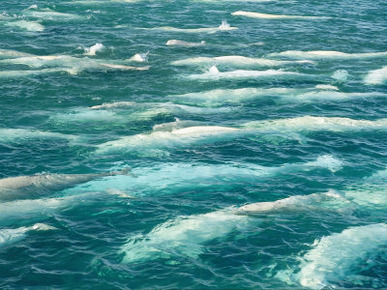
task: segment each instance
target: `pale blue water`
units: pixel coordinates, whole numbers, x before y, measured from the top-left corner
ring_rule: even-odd
[[[387,57],[385,1],[241,1],[194,0],[186,1],[7,1],[0,1],[0,204],[0,288],[130,289],[231,288],[255,289],[268,288],[310,289],[351,288],[387,288],[386,163],[387,136],[386,101]],[[253,15],[262,18],[251,18],[235,11],[256,12],[282,16]],[[166,45],[168,40],[179,40],[178,45]]]

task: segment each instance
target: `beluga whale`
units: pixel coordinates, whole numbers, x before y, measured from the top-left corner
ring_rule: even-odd
[[[130,169],[127,168],[120,171],[85,174],[39,174],[23,176],[11,177],[0,179],[0,202],[9,201],[11,200],[31,198],[37,197],[69,188],[79,184],[88,182],[92,180],[109,176],[122,175],[127,174]]]

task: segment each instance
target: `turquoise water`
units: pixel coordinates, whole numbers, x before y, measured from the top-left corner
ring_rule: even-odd
[[[387,288],[386,161],[387,138],[386,99],[387,94],[386,7],[385,1],[245,1],[241,0],[149,1],[26,1],[0,0],[0,266],[0,288],[89,288],[96,289],[159,288],[168,289],[191,288],[236,288],[251,289],[274,288],[305,289],[356,288]]]

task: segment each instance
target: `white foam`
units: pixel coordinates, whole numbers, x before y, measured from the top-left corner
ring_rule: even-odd
[[[45,27],[41,24],[37,22],[24,20],[21,20],[17,21],[11,21],[6,23],[5,25],[11,27],[15,27],[29,31],[34,32],[41,32],[45,30]]]
[[[300,272],[295,275],[302,286],[317,289],[322,289],[325,287],[334,287],[335,283],[345,280],[347,276],[356,271],[356,266],[361,262],[366,263],[368,259],[372,256],[382,252],[387,243],[387,225],[382,223],[364,226],[352,227],[347,229],[340,233],[332,234],[331,236],[327,236],[315,241],[313,248],[306,253],[301,259]]]
[[[106,49],[106,47],[101,43],[97,43],[93,45],[88,48],[85,48],[85,55],[94,56],[95,56],[97,52],[98,53]]]
[[[309,16],[289,15],[278,15],[262,13],[254,12],[240,11],[236,11],[232,13],[231,14],[231,15],[238,16],[243,16],[252,18],[269,19],[303,19],[307,20],[318,19],[330,19],[330,17],[313,16]]]
[[[171,46],[188,47],[198,47],[203,46],[205,45],[205,41],[197,42],[190,42],[178,40],[172,39],[173,40],[168,40],[166,43],[167,46]]]
[[[281,70],[268,70],[264,71],[248,70],[238,70],[225,72],[221,72],[213,65],[208,72],[201,74],[197,74],[186,76],[188,79],[205,80],[228,79],[233,79],[256,78],[266,78],[282,76],[303,76],[303,74],[293,72],[289,72]]]
[[[346,53],[338,51],[287,51],[283,52],[277,53],[272,53],[267,56],[282,56],[295,58],[318,59],[353,59],[372,58],[385,57],[387,56],[387,52],[362,53]]]
[[[205,251],[205,244],[217,238],[222,238],[237,228],[245,226],[248,221],[247,217],[234,215],[228,211],[218,211],[210,213],[185,217],[180,217],[162,224],[154,229],[146,235],[136,237],[132,238],[122,247],[122,251],[125,255],[122,262],[125,263],[139,262],[161,258],[168,258],[178,257],[182,255],[195,258]]]
[[[365,84],[374,85],[382,84],[386,83],[387,79],[387,66],[383,67],[383,68],[375,70],[369,72],[364,79]]]

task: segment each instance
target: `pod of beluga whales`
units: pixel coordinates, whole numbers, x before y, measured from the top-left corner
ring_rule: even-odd
[[[371,119],[360,119],[338,116],[319,116],[301,115],[215,124],[197,120],[209,115],[225,116],[245,105],[264,100],[290,104],[337,103],[361,99],[385,99],[386,93],[376,91],[356,92],[340,91],[340,82],[347,80],[347,71],[337,71],[327,75],[313,75],[299,72],[298,67],[312,67],[337,60],[386,59],[387,52],[348,53],[337,51],[309,51],[289,50],[255,57],[236,55],[210,56],[195,56],[171,61],[165,65],[196,71],[176,78],[180,82],[209,83],[252,80],[259,82],[275,81],[294,82],[300,79],[312,84],[308,87],[264,87],[224,88],[180,94],[168,94],[160,101],[122,101],[104,102],[88,107],[73,107],[64,112],[51,112],[46,124],[53,131],[30,128],[0,128],[1,144],[23,144],[40,139],[66,140],[70,146],[87,146],[91,152],[87,157],[87,162],[96,162],[100,159],[145,158],[160,160],[182,150],[225,143],[240,139],[266,143],[304,144],[313,141],[313,137],[321,132],[351,136],[358,136],[387,131],[387,118]],[[387,244],[387,224],[379,221],[387,209],[386,188],[386,170],[379,170],[350,187],[305,195],[289,193],[287,197],[274,200],[240,204],[199,214],[177,216],[159,224],[146,233],[129,235],[117,254],[124,265],[160,260],[174,261],[183,258],[200,260],[208,245],[234,235],[256,231],[264,236],[261,225],[292,215],[321,213],[339,218],[357,218],[358,212],[364,212],[378,222],[347,227],[341,231],[318,237],[304,252],[296,253],[299,267],[277,271],[274,277],[290,286],[318,289],[332,287],[350,275],[353,268],[383,251]],[[147,166],[123,167],[117,170],[84,174],[62,174],[44,173],[22,176],[10,176],[0,180],[0,247],[10,247],[33,232],[60,230],[50,225],[41,223],[56,213],[93,199],[115,197],[120,201],[128,199],[135,203],[146,197],[173,195],[178,191],[194,194],[202,189],[213,188],[226,191],[239,184],[256,185],[289,176],[308,172],[335,175],[345,171],[347,163],[344,159],[324,151],[305,158],[306,162],[291,162],[276,166],[267,166],[246,162],[223,162],[219,164],[176,162],[154,162]],[[151,61],[152,53],[138,53],[127,59],[115,60],[99,58],[108,54],[109,48],[101,43],[82,48],[79,54],[40,55],[9,49],[0,49],[0,69],[0,79],[6,80],[44,74],[65,73],[75,78],[83,72],[130,71],[141,74],[145,71],[152,71],[152,66],[139,66]],[[43,32],[51,21],[87,21],[87,16],[59,12],[33,5],[16,16],[1,15],[0,24],[36,33]],[[193,42],[184,39],[185,35],[196,34],[232,33],[243,28],[233,27],[224,21],[217,27],[202,27],[182,28],[167,26],[135,29],[176,35],[176,39],[169,39],[164,43],[169,49],[182,48],[187,50],[211,46],[207,41]],[[113,124],[123,127],[140,121],[149,122],[163,117],[175,118],[175,121],[156,124],[151,129],[99,143],[92,139],[94,134],[67,134],[54,131],[70,126],[75,127],[85,123],[92,133],[99,130],[92,125],[101,124],[101,132]],[[280,21],[302,20],[309,21],[332,19],[324,16],[281,15],[238,10],[231,16]],[[377,88],[386,84],[387,71],[385,66],[360,75],[360,81],[368,88]],[[86,1],[69,1],[71,5],[95,4],[102,5],[107,2],[135,3],[141,0]],[[13,228],[20,220],[20,216],[35,224]],[[193,120],[181,119],[180,115],[191,116]],[[270,2],[270,0],[258,0],[250,2]],[[120,24],[116,29],[127,28]]]

